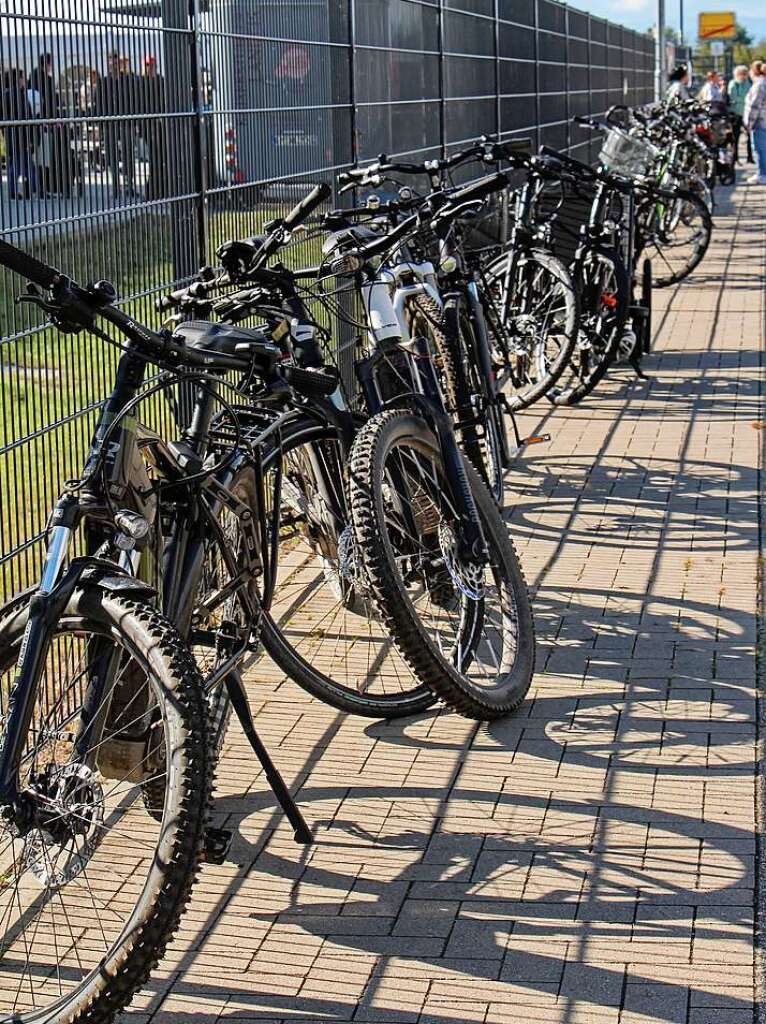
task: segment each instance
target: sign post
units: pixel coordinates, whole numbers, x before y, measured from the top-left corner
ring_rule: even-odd
[[[657,0],[655,63],[655,101],[660,102],[664,97],[666,74],[665,65],[666,61],[665,38],[665,0]]]

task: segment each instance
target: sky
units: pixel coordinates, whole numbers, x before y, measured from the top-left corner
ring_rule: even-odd
[[[745,26],[757,40],[766,38],[766,7],[763,0],[736,0],[719,3],[714,0],[683,0],[684,16],[684,35],[687,42],[697,40],[697,17],[700,11],[735,11],[737,21]],[[656,21],[656,0],[570,0],[572,6],[642,31],[647,29]],[[679,28],[679,0],[665,0],[666,23],[675,29]]]

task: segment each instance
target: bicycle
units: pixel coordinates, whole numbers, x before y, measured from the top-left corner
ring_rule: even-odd
[[[368,326],[368,355],[357,363],[357,374],[369,417],[354,439],[349,466],[349,500],[359,552],[380,613],[408,664],[445,703],[462,714],[486,720],[509,713],[519,705],[530,685],[534,662],[534,628],[528,594],[516,553],[492,496],[471,463],[463,459],[441,391],[434,362],[434,324],[428,306],[436,276],[432,263],[416,265],[397,256],[401,243],[419,230],[422,216],[432,215],[431,226],[438,235],[471,204],[506,186],[508,176],[498,173],[452,193],[433,215],[423,209],[400,222],[385,235],[364,244],[342,232],[330,250],[332,274],[353,277],[366,314]]]

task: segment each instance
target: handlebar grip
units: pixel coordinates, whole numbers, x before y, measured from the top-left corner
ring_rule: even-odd
[[[292,229],[297,226],[331,195],[331,187],[325,183],[320,183],[286,215],[282,223],[285,228]]]
[[[59,271],[5,241],[0,240],[0,263],[26,279],[46,289],[50,288],[60,275]]]
[[[188,286],[178,289],[163,296],[158,297],[155,301],[155,309],[160,312],[175,308],[185,299],[188,293]]]
[[[540,151],[543,156],[550,156],[569,166],[574,167],[585,174],[591,179],[596,176],[594,169],[589,165],[567,154],[544,145]]]
[[[509,182],[508,175],[502,171],[480,179],[476,182],[450,193],[448,197],[451,205],[460,204],[470,201],[482,199],[508,186]]]
[[[599,119],[584,115],[575,115],[573,121],[577,124],[599,130],[604,130],[609,127],[609,124]]]

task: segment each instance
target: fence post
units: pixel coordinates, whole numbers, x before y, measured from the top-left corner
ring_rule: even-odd
[[[189,107],[190,98],[188,88],[190,66],[189,44],[191,40],[188,0],[161,0],[161,13],[163,44],[167,106],[175,119],[177,131],[175,140],[169,131],[170,125],[165,126],[170,138],[169,152],[175,157],[173,171],[179,195],[188,197],[194,190],[195,175],[191,166],[193,150],[193,125]],[[191,205],[192,200],[181,198],[171,206],[171,243],[173,272],[176,281],[194,274],[198,246],[192,244],[198,224]]]
[[[665,80],[665,0],[656,0],[656,25],[655,58],[655,100],[659,101],[663,99]]]
[[[445,0],[439,0],[438,9],[438,43],[439,51],[438,74],[439,100],[439,130],[440,152],[441,157],[446,157],[446,108],[444,92],[445,88],[445,76],[444,72],[445,52],[444,13]]]
[[[533,9],[534,31],[534,76],[535,98],[535,119],[537,142],[538,149],[543,142],[540,126],[540,71],[539,56],[540,52],[539,35],[539,7],[538,0],[534,0]]]
[[[202,265],[208,262],[208,204],[207,191],[209,184],[209,163],[210,155],[208,149],[207,121],[204,105],[204,89],[202,77],[202,64],[200,55],[199,14],[199,0],[189,0],[189,16],[193,32],[192,41],[192,77],[191,81],[193,105],[195,110],[193,140],[194,148],[194,182],[196,195],[195,200],[197,227],[197,244],[198,264]]]
[[[500,30],[499,7],[499,0],[494,0],[493,14],[494,18],[494,55],[495,107],[496,135],[499,139],[501,135],[501,116],[500,93]]]
[[[565,98],[566,138],[566,144],[565,148],[568,153],[572,148],[571,103],[570,46],[570,35],[569,10],[566,6],[564,9],[564,56],[565,78]]]

